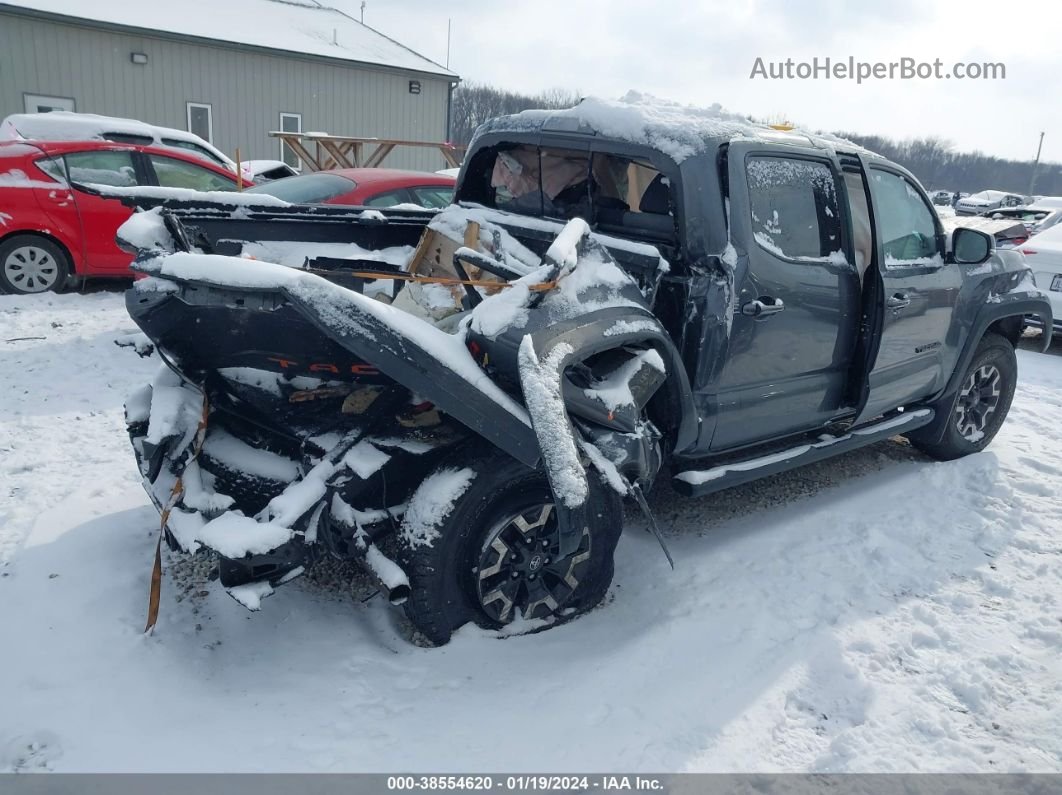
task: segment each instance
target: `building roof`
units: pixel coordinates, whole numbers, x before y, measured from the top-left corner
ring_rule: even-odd
[[[137,0],[2,0],[0,11],[44,14],[65,17],[74,22],[140,30],[146,35],[160,33],[274,50],[289,54],[306,55],[456,78],[456,74],[339,10],[312,0],[185,0],[164,3]]]

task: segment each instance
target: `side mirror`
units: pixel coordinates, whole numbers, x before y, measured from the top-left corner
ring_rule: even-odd
[[[952,238],[952,250],[955,263],[963,264],[980,264],[987,260],[991,253],[993,245],[993,239],[989,235],[974,229],[960,227],[954,230]]]

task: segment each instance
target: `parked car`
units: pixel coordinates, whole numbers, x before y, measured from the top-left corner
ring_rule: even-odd
[[[323,556],[362,562],[425,638],[438,645],[468,621],[497,629],[516,619],[561,622],[597,606],[609,588],[626,497],[640,507],[651,530],[657,527],[643,495],[662,476],[684,495],[701,496],[903,434],[929,456],[946,461],[983,450],[1001,428],[1017,384],[1016,345],[1027,313],[1052,323],[1052,305],[1035,286],[1021,253],[994,250],[990,236],[965,227],[946,235],[926,193],[908,170],[842,141],[760,127],[741,119],[587,100],[569,111],[527,113],[487,122],[472,140],[453,205],[438,213],[383,209],[385,220],[337,207],[241,208],[241,213],[168,202],[174,254],[143,256],[137,267],[154,277],[128,293],[129,315],[175,367],[132,395],[126,406],[129,435],[148,492],[167,518],[165,538],[175,550],[216,550],[222,586],[249,608]],[[293,238],[308,259],[309,272],[240,258],[242,246]],[[391,305],[361,293],[368,278],[392,280]],[[339,243],[360,254],[347,262],[333,255]],[[384,254],[412,250],[398,266]]]
[[[281,179],[257,186],[247,192],[268,195],[296,204],[320,204],[381,207],[409,204],[430,208],[442,208],[450,203],[456,181],[453,177],[432,173],[380,168],[358,168],[321,171]]]
[[[998,208],[1016,207],[1025,204],[1024,196],[995,190],[984,190],[960,199],[955,206],[956,214],[961,215],[979,215],[991,210]]]
[[[949,234],[959,227],[974,229],[992,237],[996,248],[1003,250],[1015,248],[1023,244],[1031,235],[1020,220],[1012,218],[993,219],[987,216],[964,216],[954,215],[941,218],[943,228]]]
[[[0,140],[59,141],[102,141],[171,148],[193,153],[216,165],[221,165],[236,175],[237,167],[236,162],[198,135],[183,130],[158,126],[136,120],[85,113],[54,111],[49,113],[13,114],[0,121]],[[254,182],[255,172],[245,165],[242,171],[245,181]]]
[[[1015,208],[1002,208],[986,213],[986,217],[995,220],[1012,220],[1022,223],[1028,235],[1033,236],[1053,227],[1062,219],[1062,204],[1055,205],[1038,203]]]
[[[954,193],[947,190],[938,190],[931,193],[931,198],[934,205],[945,206],[949,206],[952,204]]]
[[[300,173],[282,160],[266,160],[247,160],[242,164],[245,169],[249,173],[256,184],[272,181],[296,175]]]
[[[1021,247],[1022,251],[1035,275],[1037,285],[1046,291],[1051,302],[1054,314],[1053,335],[1062,335],[1062,224],[1058,224],[1049,229],[1038,234]],[[1043,327],[1042,320],[1032,316],[1029,320],[1031,326]]]
[[[0,141],[0,292],[31,293],[63,289],[79,279],[89,277],[130,277],[132,256],[115,243],[116,230],[130,217],[131,209],[114,200],[100,198],[84,185],[104,185],[120,187],[155,186],[213,191],[236,191],[236,174],[184,149],[160,146],[141,146],[99,141],[52,142]]]

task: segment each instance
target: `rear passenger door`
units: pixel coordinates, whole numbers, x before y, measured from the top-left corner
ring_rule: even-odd
[[[833,419],[845,404],[848,370],[859,334],[859,276],[851,260],[847,206],[843,184],[834,162],[822,151],[749,142],[730,144],[728,158],[731,237],[739,254],[734,269],[736,299],[727,358],[716,384],[717,423],[710,448],[720,450],[819,427]]]
[[[95,185],[126,188],[144,184],[136,159],[136,153],[133,149],[112,148],[69,153],[64,158],[70,183],[75,188],[74,198],[82,230],[84,257],[91,272],[117,275],[126,272],[133,256],[119,249],[115,241],[117,230],[133,212],[116,199],[101,197],[76,188],[80,185]]]
[[[950,329],[962,281],[958,266],[945,264],[945,238],[940,221],[928,198],[909,174],[888,165],[863,160],[863,168],[869,185],[875,233],[874,249],[875,267],[870,276],[877,280],[875,287],[876,317],[868,343],[871,365],[867,380],[867,396],[857,421],[869,420],[893,408],[914,402],[943,388],[947,377],[944,359],[944,344]]]

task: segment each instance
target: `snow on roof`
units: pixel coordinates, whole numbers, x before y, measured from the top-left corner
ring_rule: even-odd
[[[531,110],[489,121],[479,128],[479,133],[498,131],[542,128],[578,132],[589,132],[649,146],[662,152],[678,162],[726,141],[745,139],[762,140],[834,150],[872,154],[855,143],[831,135],[792,129],[783,130],[752,121],[745,117],[725,110],[717,103],[705,108],[682,104],[629,90],[619,101],[588,97],[572,108],[564,110]]]
[[[0,5],[65,16],[95,22],[259,47],[295,53],[455,77],[450,71],[337,9],[309,0],[183,0],[179,3],[149,2],[145,0],[98,0],[88,3],[83,0],[4,0]]]

